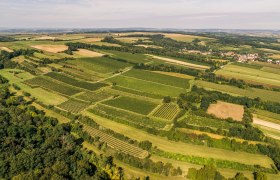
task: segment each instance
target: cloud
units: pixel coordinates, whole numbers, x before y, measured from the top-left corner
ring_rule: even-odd
[[[279,18],[280,8],[280,0],[212,0],[0,0],[0,17],[6,18],[0,18],[0,26],[11,27],[74,27],[84,27],[88,28],[105,27],[140,27],[193,28],[265,28],[280,29]]]

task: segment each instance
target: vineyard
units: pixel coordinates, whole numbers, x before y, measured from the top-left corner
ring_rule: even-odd
[[[73,78],[61,73],[51,72],[45,75],[54,79],[70,85],[81,88],[92,91],[94,91],[106,86],[108,85],[104,83],[91,83],[83,81],[77,80]]]
[[[88,102],[82,101],[74,99],[69,99],[69,100],[57,106],[62,109],[63,109],[72,113],[78,113],[80,112],[89,106],[91,104]]]
[[[166,126],[166,122],[155,120],[149,118],[145,116],[133,113],[130,113],[126,111],[119,109],[114,108],[106,105],[101,104],[97,104],[93,109],[89,109],[88,111],[97,115],[105,117],[109,119],[117,120],[121,120],[122,122],[126,121],[126,124],[134,124],[156,128],[163,128]]]
[[[138,99],[124,96],[121,96],[121,97],[113,99],[103,102],[104,104],[118,108],[134,112],[140,114],[144,115],[148,115],[157,105],[155,103]]]
[[[154,117],[170,120],[173,120],[179,112],[180,111],[179,107],[175,104],[169,103],[165,104],[164,104],[159,107],[153,114]]]
[[[142,149],[125,142],[111,136],[101,131],[96,129],[89,126],[84,125],[84,130],[90,134],[91,136],[95,136],[100,137],[100,140],[106,143],[107,143],[108,146],[124,153],[126,153],[135,157],[137,157],[143,159],[147,157],[149,155],[148,152]]]
[[[91,101],[93,103],[104,100],[105,99],[109,99],[107,98],[113,97],[113,94],[110,93],[104,90],[100,90],[102,91],[94,92],[87,92],[80,95],[76,97],[76,98],[87,101]]]
[[[71,96],[80,92],[82,91],[78,89],[70,86],[65,85],[56,81],[52,80],[42,77],[35,77],[35,78],[25,81],[24,82],[32,87],[41,87],[45,89],[54,91],[68,96]]]

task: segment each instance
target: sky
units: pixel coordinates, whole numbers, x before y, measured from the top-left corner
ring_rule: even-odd
[[[280,29],[280,0],[0,0],[0,27],[13,28],[134,28],[138,27],[149,28],[167,28],[190,29]]]

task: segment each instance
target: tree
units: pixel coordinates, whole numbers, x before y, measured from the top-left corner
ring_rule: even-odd
[[[166,96],[163,98],[163,102],[166,103],[170,103],[172,99],[170,96]]]

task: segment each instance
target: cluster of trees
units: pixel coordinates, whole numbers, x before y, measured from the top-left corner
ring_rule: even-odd
[[[10,42],[15,41],[17,40],[13,38],[8,36],[0,36],[0,42]]]
[[[16,63],[10,60],[13,58],[21,55],[26,55],[30,56],[34,54],[34,53],[38,51],[37,50],[29,49],[18,49],[20,50],[16,50],[12,52],[2,51],[1,50],[0,57],[0,69],[7,68],[12,68],[16,67],[17,63]]]
[[[221,175],[221,173],[212,165],[208,165],[201,168],[202,169],[189,168],[187,178],[193,180],[203,180],[207,179],[218,180],[250,180],[246,177],[245,177],[243,173],[238,173],[232,178],[228,178],[228,179]],[[253,173],[254,177],[254,180],[266,180],[267,178],[266,174],[261,172],[255,172]]]
[[[96,166],[97,163],[90,160],[94,157],[101,160],[98,156],[91,152],[91,156],[81,149],[81,142],[71,134],[71,126],[68,124],[64,124],[60,125],[56,119],[45,116],[44,112],[38,110],[24,101],[22,97],[13,96],[9,91],[7,86],[1,86],[0,97],[0,108],[1,106],[0,115],[0,178],[9,179],[15,178],[22,179],[87,179],[91,178],[96,179],[110,179],[109,175],[103,170],[103,167]]]
[[[184,109],[194,108],[192,104],[197,101],[199,102],[199,101],[202,96],[203,101],[203,103],[201,99],[201,107],[205,109],[205,108],[209,107],[207,105],[211,104],[211,103],[216,101],[219,100],[231,103],[238,104],[242,105],[248,108],[252,108],[252,107],[260,109],[269,111],[275,113],[280,114],[280,103],[276,102],[263,101],[258,98],[254,98],[254,99],[246,97],[240,97],[234,96],[224,93],[217,91],[211,91],[195,86],[192,87],[192,92],[189,94],[183,94],[179,96],[178,101],[179,106]],[[188,97],[191,95],[195,97],[187,98],[189,99],[184,98],[184,96]],[[189,101],[191,102],[186,102]]]
[[[171,163],[164,163],[160,161],[156,162],[151,161],[153,160],[147,159],[142,159],[134,157],[130,155],[119,152],[115,154],[115,158],[128,164],[129,164],[134,167],[138,168],[143,169],[150,172],[155,173],[161,174],[167,176],[177,176],[182,175],[182,171],[180,168],[180,167],[175,168]]]

